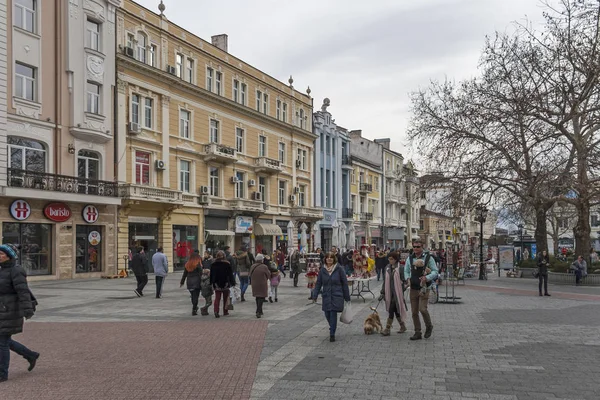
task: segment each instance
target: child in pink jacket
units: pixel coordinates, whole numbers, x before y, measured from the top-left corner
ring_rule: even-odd
[[[271,283],[271,290],[269,298],[269,302],[273,303],[273,297],[275,298],[275,302],[279,301],[278,300],[277,293],[277,289],[280,282],[281,278],[279,271],[276,270],[271,272],[270,285]]]

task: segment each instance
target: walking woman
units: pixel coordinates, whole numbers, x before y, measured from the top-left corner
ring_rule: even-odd
[[[185,268],[180,283],[181,288],[187,279],[187,288],[191,294],[192,310],[192,315],[197,315],[199,297],[201,289],[201,281],[200,281],[202,270],[202,259],[197,253],[193,253],[188,261],[185,265]]]
[[[404,299],[404,292],[405,280],[403,266],[399,264],[400,258],[398,252],[391,252],[388,258],[389,264],[385,267],[384,282],[382,286],[381,293],[379,301],[385,299],[386,309],[389,314],[385,329],[380,333],[384,336],[389,336],[393,322],[395,316],[400,326],[398,333],[403,333],[407,330],[405,322],[407,318],[407,310]]]
[[[338,264],[336,255],[329,251],[324,258],[324,267],[319,271],[315,288],[312,293],[313,302],[317,300],[319,293],[322,293],[322,309],[329,324],[330,330],[330,342],[335,342],[335,334],[337,325],[338,313],[343,311],[344,307],[344,301],[348,302],[351,300],[349,291],[347,278],[345,272],[342,267]]]
[[[221,299],[223,299],[223,315],[227,316],[229,313],[227,309],[227,304],[230,293],[230,288],[235,286],[235,280],[231,264],[226,260],[225,251],[218,251],[215,260],[212,264],[210,270],[210,281],[215,292],[214,311],[215,318],[220,318],[219,310]]]
[[[24,319],[30,319],[34,313],[34,303],[27,283],[26,272],[17,263],[17,250],[13,245],[5,244],[0,246],[0,382],[7,382],[10,359],[10,350],[25,358],[29,363],[28,371],[32,371],[40,355],[12,339],[12,335],[21,333],[23,329]]]
[[[539,256],[537,263],[538,268],[539,290],[539,296],[552,296],[548,292],[548,268],[550,265],[549,257],[545,249]],[[542,284],[544,289],[544,294],[542,294]]]
[[[265,263],[264,255],[260,254],[256,256],[255,261],[250,270],[250,279],[252,290],[252,294],[255,298],[256,304],[256,317],[261,318],[263,314],[263,305],[268,294],[268,283],[271,276],[269,269]]]

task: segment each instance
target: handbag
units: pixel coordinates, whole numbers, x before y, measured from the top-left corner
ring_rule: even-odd
[[[532,274],[534,278],[538,278],[539,276],[539,270],[540,269],[536,268],[532,271]]]
[[[340,318],[340,322],[345,323],[343,324],[348,324],[352,323],[353,319],[353,315],[354,316],[352,311],[351,302],[345,302],[344,308],[341,314]]]

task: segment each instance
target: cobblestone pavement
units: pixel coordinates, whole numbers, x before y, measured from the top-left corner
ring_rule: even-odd
[[[537,281],[491,277],[489,281],[469,280],[455,289],[461,303],[429,305],[435,327],[432,339],[409,342],[413,322],[408,322],[409,332],[385,337],[378,335],[364,336],[361,323],[376,303],[368,294],[367,301],[352,299],[357,315],[351,325],[339,324],[335,343],[329,343],[327,326],[319,306],[309,301],[306,287],[293,288],[289,278],[283,278],[278,302],[265,305],[265,318],[256,320],[253,300],[237,305],[230,316],[221,318],[192,316],[188,292],[178,287],[179,273],[167,277],[163,299],[155,299],[150,284],[143,299],[133,295],[134,279],[37,282],[30,285],[41,303],[37,314],[16,339],[43,353],[34,372],[28,373],[24,361],[13,355],[9,381],[3,384],[0,398],[15,399],[234,399],[336,399],[358,398],[381,399],[598,399],[600,363],[597,356],[600,344],[600,288],[550,286],[551,297],[537,297]],[[371,282],[372,291],[379,292],[377,282]],[[384,307],[380,305],[381,318],[385,320]]]

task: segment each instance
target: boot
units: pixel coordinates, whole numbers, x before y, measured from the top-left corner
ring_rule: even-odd
[[[199,313],[197,312],[198,310],[197,308],[193,308],[192,311],[192,315],[195,316]]]
[[[393,321],[392,317],[387,319],[386,328],[380,333],[384,336],[389,336],[390,334],[391,329]]]
[[[433,325],[428,326],[430,327],[426,327],[426,330],[424,336],[426,339],[430,337],[431,337],[433,329]]]
[[[201,314],[202,316],[206,316],[209,315],[208,308],[208,306],[206,307],[201,308]]]
[[[397,318],[400,325],[400,330],[397,332],[401,334],[406,332],[407,331],[406,324],[399,318]]]
[[[421,332],[415,332],[415,334],[409,338],[411,339],[409,340],[420,340],[422,339],[422,335]]]
[[[243,293],[241,296],[241,302],[245,302],[245,300],[246,302],[245,297]]]

